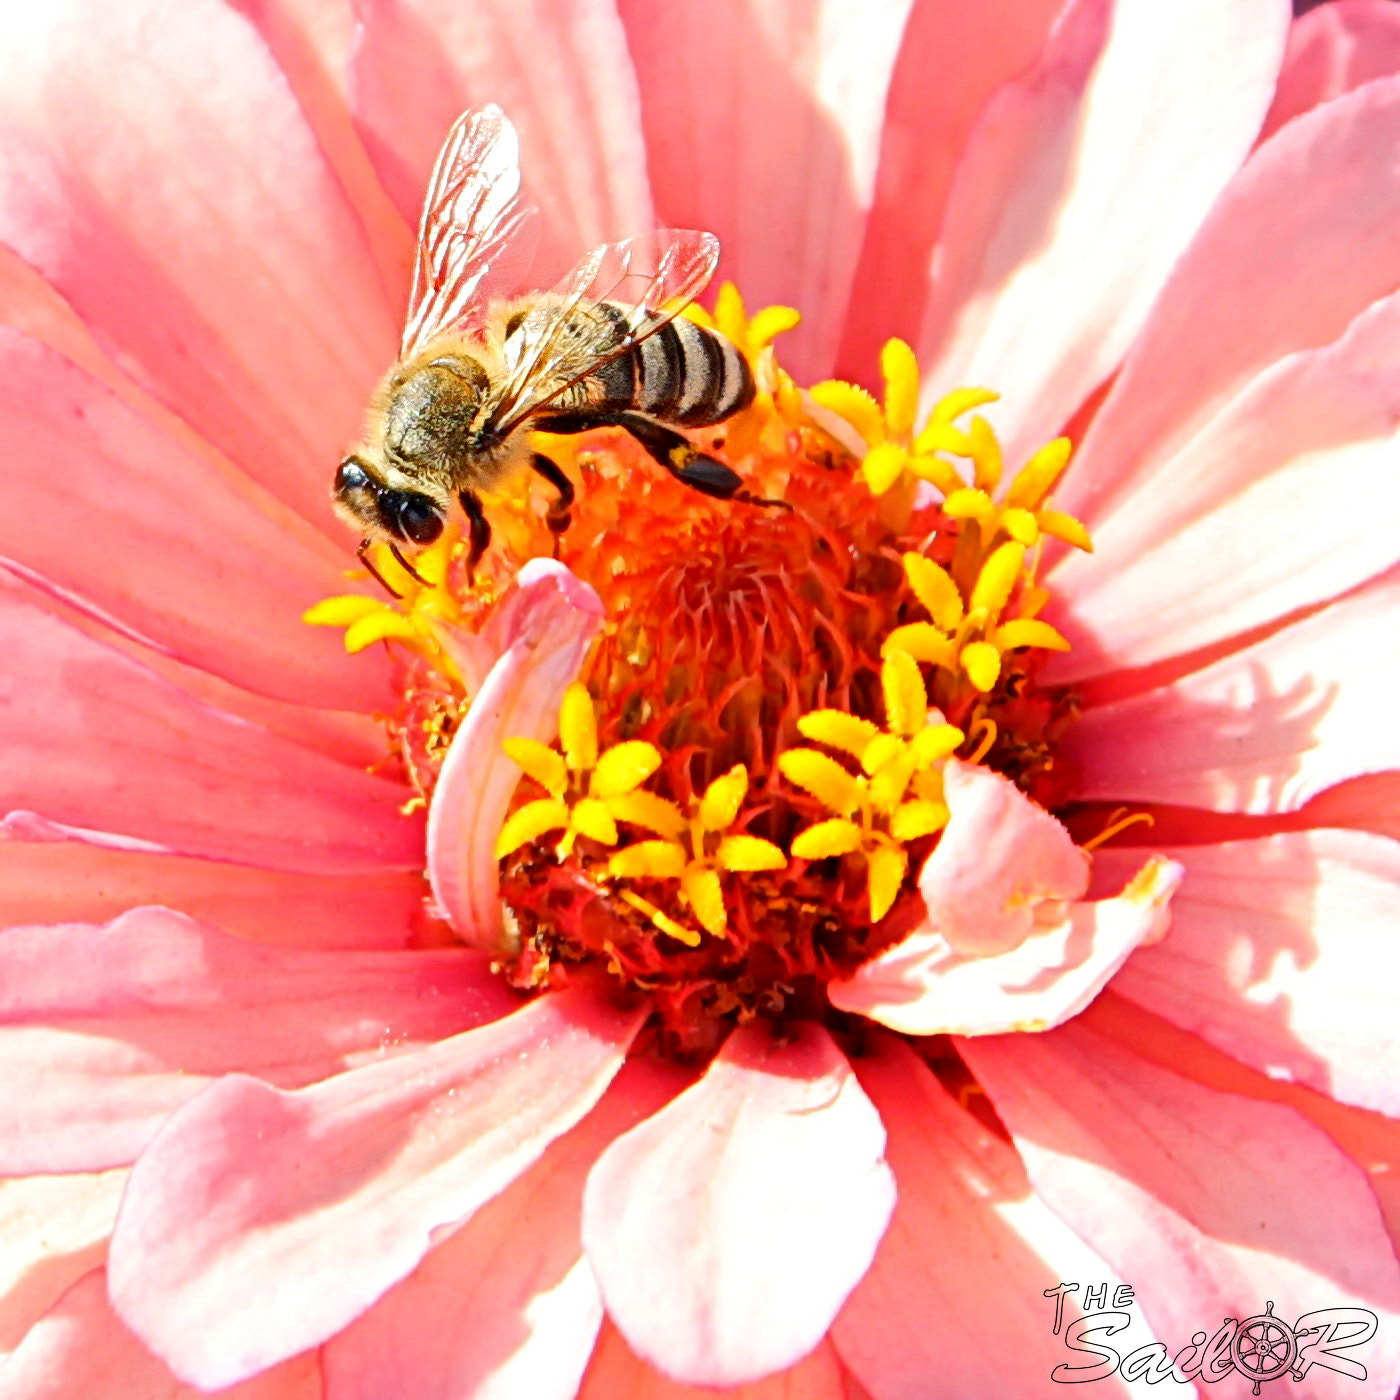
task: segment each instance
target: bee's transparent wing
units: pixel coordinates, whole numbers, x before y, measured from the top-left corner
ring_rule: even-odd
[[[435,164],[421,218],[411,293],[400,356],[408,356],[441,331],[467,319],[485,275],[516,236],[529,211],[518,206],[520,184],[518,139],[514,128],[498,106],[491,105],[463,113],[453,125]]]
[[[495,428],[503,437],[584,377],[623,354],[667,324],[704,289],[713,274],[719,255],[719,241],[710,233],[691,230],[660,230],[593,250],[552,292],[544,294],[512,338],[510,371],[492,415]],[[624,310],[627,336],[600,352],[596,345],[582,343],[569,322],[581,303],[608,301]]]

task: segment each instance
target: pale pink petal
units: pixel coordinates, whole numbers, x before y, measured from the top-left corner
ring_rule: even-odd
[[[176,1113],[133,1169],[110,1250],[111,1295],[123,1319],[183,1378],[208,1390],[228,1385],[333,1336],[418,1265],[440,1227],[463,1221],[508,1185],[593,1106],[617,1071],[647,1010],[616,1011],[585,991],[547,994],[511,1016],[413,1053],[348,1072],[291,1094],[240,1074],[222,1079]]]
[[[1394,255],[1394,230],[1400,223],[1400,179],[1396,179],[1396,150],[1400,148],[1400,79],[1387,79],[1343,97],[1297,119],[1260,147],[1216,204],[1190,248],[1184,253],[1056,494],[1056,506],[1085,518],[1092,532],[1114,503],[1136,492],[1245,386],[1286,355],[1335,342],[1362,312],[1400,287],[1400,263]]]
[[[658,1108],[686,1083],[685,1076],[649,1059],[625,1065],[603,1099],[579,1125],[552,1144],[531,1168],[428,1254],[421,1265],[326,1347],[325,1370],[331,1400],[381,1400],[398,1394],[420,1400],[573,1400],[604,1316],[597,1286],[583,1256],[579,1222],[584,1179],[600,1151],[615,1137]]]
[[[1190,872],[1174,903],[1172,933],[1161,944],[1134,955],[1114,984],[1115,990],[1276,1078],[1302,1082],[1337,1099],[1400,1117],[1400,1032],[1394,1001],[1400,956],[1393,939],[1400,902],[1400,844],[1362,831],[1314,830],[1209,846],[1179,848],[1172,853]],[[1131,852],[1105,851],[1100,858],[1109,873],[1131,867]]]
[[[1129,876],[1122,895],[1114,898],[1070,904],[1054,923],[1038,924],[1019,946],[980,956],[959,952],[933,926],[926,926],[858,969],[850,978],[833,981],[827,989],[831,1004],[910,1035],[950,1034],[977,1035],[1046,1030],[1081,1012],[1099,993],[1136,948],[1160,939],[1171,921],[1168,904],[1182,877],[1181,865],[1154,859]]]
[[[496,102],[519,128],[526,201],[541,209],[544,240],[540,265],[548,285],[595,245],[649,230],[655,225],[647,182],[635,79],[622,26],[610,0],[479,0],[467,7],[452,0],[356,0],[362,26],[351,69],[353,113],[377,171],[404,217],[416,228],[429,171],[451,123],[465,108]]]
[[[926,378],[938,394],[960,384],[990,385],[1005,396],[996,420],[1013,461],[1056,433],[1126,354],[1175,262],[1255,140],[1273,90],[1287,30],[1289,7],[1278,0],[1118,0],[1078,0],[1069,6],[1036,66],[993,99],[969,144],[949,200],[933,292],[918,345],[930,356]]]
[[[961,0],[922,0],[911,9],[890,82],[872,202],[851,295],[836,372],[859,383],[874,383],[879,350],[891,334],[916,343],[923,312],[921,294],[951,185],[968,136],[990,96],[1034,61],[1064,0],[983,0],[972,6]]]
[[[636,1357],[614,1325],[605,1324],[577,1400],[714,1400],[716,1393],[712,1388],[692,1386],[670,1379]],[[824,1340],[813,1352],[790,1368],[751,1383],[723,1390],[724,1400],[868,1400],[842,1366],[830,1342]]]
[[[1302,15],[1292,27],[1276,94],[1263,130],[1266,137],[1295,116],[1374,79],[1400,72],[1400,12],[1390,0],[1333,0]]]
[[[1400,1273],[1366,1176],[1328,1137],[1293,1109],[1209,1088],[1154,1065],[1076,1022],[1045,1035],[959,1040],[958,1048],[989,1095],[1023,1159],[1036,1193],[1087,1243],[1130,1281],[1147,1322],[1165,1339],[1184,1339],[1226,1317],[1242,1319],[1264,1312],[1266,1299],[1289,1324],[1316,1308],[1362,1307],[1379,1314],[1379,1331],[1364,1348],[1365,1381],[1317,1366],[1298,1387],[1286,1379],[1274,1383],[1274,1394],[1302,1400],[1390,1400],[1400,1376]]]
[[[1059,683],[1108,669],[1133,668],[1189,652],[1337,595],[1383,571],[1400,558],[1400,541],[1390,523],[1400,514],[1400,474],[1394,469],[1400,444],[1400,392],[1394,381],[1395,344],[1400,340],[1400,293],[1371,306],[1330,346],[1294,353],[1256,377],[1177,454],[1162,460],[1158,470],[1093,529],[1094,553],[1068,556],[1054,573],[1054,593],[1063,610],[1049,614],[1073,644],[1046,675]]]
[[[82,320],[45,279],[11,249],[0,243],[0,323],[54,348],[65,357],[105,383],[140,399],[150,400],[116,365],[96,342]]]
[[[416,221],[411,225],[394,205],[374,169],[354,125],[347,95],[350,63],[360,28],[352,0],[230,0],[256,27],[289,82],[327,160],[346,193],[362,225],[393,307],[398,310],[405,290],[405,272],[412,256]]]
[[[0,26],[0,192],[0,236],[45,275],[127,369],[259,482],[338,539],[344,533],[329,510],[328,479],[339,454],[358,429],[367,393],[394,353],[397,327],[362,230],[272,57],[251,23],[217,0],[137,0],[113,7],[58,0],[41,8],[6,6]]]
[[[1089,886],[1089,857],[1076,847],[1063,825],[1023,795],[1009,780],[983,767],[950,759],[944,773],[945,800],[951,814],[948,824],[918,878],[930,925],[957,951],[972,954],[999,952],[1015,947],[1031,935],[1042,921],[1059,922],[1060,902],[1078,900]]]
[[[725,247],[720,274],[736,282],[751,306],[780,303],[797,307],[805,317],[801,329],[783,342],[783,363],[801,382],[818,379],[832,370],[875,187],[885,104],[911,0],[890,0],[874,7],[856,0],[760,0],[746,5],[660,6],[651,0],[622,0],[621,7],[635,59],[658,219],[664,224],[711,229]]]
[[[1086,711],[1065,741],[1067,756],[1081,766],[1077,797],[1202,807],[1212,810],[1267,813],[1295,810],[1315,794],[1349,777],[1400,767],[1400,728],[1395,721],[1392,641],[1400,632],[1400,569],[1375,583],[1166,687]]]
[[[876,1053],[853,1062],[889,1133],[889,1158],[898,1186],[898,1203],[875,1261],[838,1316],[832,1333],[841,1357],[879,1400],[928,1400],[930,1380],[937,1377],[938,1394],[953,1397],[1039,1397],[1046,1392],[1052,1367],[1071,1356],[1053,1333],[1054,1304],[1043,1293],[1063,1280],[1088,1279],[1115,1287],[1114,1272],[1033,1195],[1016,1152],[959,1107],[917,1057],[901,1043],[884,1038]],[[1121,1398],[1128,1388],[1115,1378],[1094,1385],[1094,1395]]]
[[[281,1085],[306,1085],[351,1066],[405,1053],[509,1013],[516,1001],[479,956],[462,950],[330,953],[275,948],[243,942],[166,909],[130,911],[106,926],[71,924],[7,929],[0,939],[0,1063],[7,1088],[0,1100],[0,1174],[106,1168],[132,1162],[173,1109],[186,1102],[214,1076],[237,1069]]]
[[[503,740],[518,735],[547,743],[556,733],[559,707],[566,689],[574,679],[603,616],[603,606],[593,589],[555,562],[537,558],[523,567],[488,631],[500,654],[452,741],[433,796],[427,825],[428,869],[435,901],[456,930],[466,940],[486,949],[499,949],[505,937],[499,898],[499,869],[493,849],[522,772],[502,751]]]
[[[421,823],[397,811],[407,794],[401,786],[324,758],[257,726],[197,702],[141,665],[14,596],[0,590],[0,711],[4,714],[6,742],[0,749],[0,790],[5,810],[30,811],[66,829],[199,856],[313,873],[415,868],[422,862]]]
[[[796,1362],[818,1343],[850,1290],[868,1267],[893,1208],[894,1183],[883,1157],[884,1129],[844,1057],[825,1030],[802,1022],[783,1043],[755,1023],[733,1033],[699,1082],[606,1151],[590,1176],[584,1201],[583,1238],[610,1314],[638,1355],[677,1380],[704,1385],[742,1385]]]
[[[263,694],[304,704],[370,710],[388,703],[385,669],[376,658],[347,657],[339,633],[301,623],[300,613],[326,595],[345,591],[344,570],[354,556],[333,546],[177,424],[146,419],[110,389],[39,342],[0,326],[0,401],[12,460],[24,466],[7,477],[6,509],[0,513],[0,554],[42,587],[49,585],[174,656]]]
[[[28,842],[0,839],[0,925],[103,921],[140,905],[163,904],[241,937],[285,946],[332,949],[403,948],[420,922],[424,891],[421,875],[413,872],[359,873],[348,876],[316,876],[246,867],[157,853],[107,850],[82,842]]]
[[[108,1300],[105,1274],[97,1269],[75,1284],[34,1328],[0,1372],[0,1400],[150,1400],[201,1400],[202,1392],[178,1382],[163,1363],[146,1350],[114,1314]],[[324,1393],[314,1352],[294,1359],[221,1394],[222,1400],[320,1400]]]
[[[123,1169],[103,1173],[28,1177],[0,1182],[0,1357],[14,1351],[25,1335],[71,1285],[101,1263],[127,1173]]]

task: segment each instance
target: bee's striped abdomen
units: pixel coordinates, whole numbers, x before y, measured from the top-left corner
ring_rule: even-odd
[[[720,422],[748,405],[754,397],[754,384],[746,360],[728,339],[687,319],[676,318],[635,347],[631,353],[634,367],[634,408],[663,422],[684,426],[701,426]]]

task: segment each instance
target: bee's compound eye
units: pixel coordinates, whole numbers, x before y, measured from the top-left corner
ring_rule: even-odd
[[[402,536],[420,545],[426,545],[438,539],[444,527],[444,520],[437,506],[426,496],[404,492],[398,493],[394,505],[394,523]]]
[[[370,486],[370,478],[355,458],[346,458],[340,465],[334,478],[333,489],[338,496]]]

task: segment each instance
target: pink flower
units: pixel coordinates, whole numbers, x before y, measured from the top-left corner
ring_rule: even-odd
[[[68,2],[0,20],[0,281],[6,434],[0,989],[1,1398],[190,1395],[233,1385],[240,1400],[655,1396],[994,1397],[1051,1394],[1050,1367],[1084,1361],[1051,1332],[1058,1284],[1131,1284],[1136,1341],[1175,1353],[1223,1319],[1350,1307],[1380,1318],[1351,1371],[1323,1359],[1268,1393],[1385,1399],[1400,1377],[1395,1035],[1388,916],[1400,877],[1390,650],[1400,598],[1396,513],[1400,28],[1393,5],[1337,0],[1290,28],[1278,0],[931,0],[848,13],[840,6],[364,3]],[[414,215],[433,152],[459,110],[495,100],[519,125],[547,280],[595,243],[661,225],[714,228],[747,296],[800,309],[802,328],[722,302],[714,314],[759,367],[761,404],[723,430],[728,454],[793,513],[698,502],[608,437],[568,462],[589,483],[556,563],[528,501],[499,504],[497,548],[474,591],[445,549],[438,582],[388,611],[372,587],[330,613],[394,644],[351,654],[300,615],[343,587],[354,547],[328,509],[327,481],[397,343]]]

